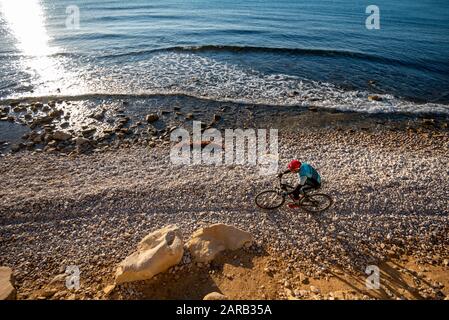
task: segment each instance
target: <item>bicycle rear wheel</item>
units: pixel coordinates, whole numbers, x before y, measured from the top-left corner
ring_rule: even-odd
[[[326,210],[331,206],[332,202],[332,198],[329,196],[325,194],[310,194],[312,195],[307,195],[303,198],[301,199],[300,204],[301,208],[310,213],[317,213],[322,212]]]
[[[261,192],[256,196],[255,201],[256,205],[261,208],[264,209],[268,209],[270,210],[278,208],[283,205],[285,201],[285,197],[278,191],[274,190],[266,190]]]

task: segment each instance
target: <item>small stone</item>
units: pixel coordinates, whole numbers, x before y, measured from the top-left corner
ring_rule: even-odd
[[[313,286],[310,286],[310,290],[311,292],[316,294],[320,293],[320,291],[317,287]]]
[[[293,97],[299,95],[299,92],[295,90],[293,91],[288,93],[289,98],[290,97]]]
[[[205,300],[229,300],[228,297],[220,293],[216,292],[213,292],[208,294],[202,299]]]
[[[294,290],[295,295],[298,297],[303,297],[308,295],[309,291],[305,290]]]
[[[115,285],[113,284],[111,285],[109,285],[104,288],[103,291],[104,292],[106,296],[110,295],[115,288]]]
[[[76,294],[71,294],[68,298],[67,296],[67,300],[76,300]]]
[[[58,290],[53,288],[54,289],[44,289],[46,290],[42,291],[41,296],[46,297],[44,298],[49,298],[53,296]]]
[[[50,281],[50,283],[48,284],[53,285],[58,283],[62,283],[66,281],[66,279],[67,275],[64,273],[62,273],[57,275]]]
[[[63,290],[62,291],[56,292],[53,296],[54,299],[58,299],[66,296],[67,295],[67,291]]]

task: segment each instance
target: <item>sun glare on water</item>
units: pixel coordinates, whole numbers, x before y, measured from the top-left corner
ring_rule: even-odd
[[[49,95],[57,94],[65,87],[65,94],[75,94],[85,89],[82,81],[77,80],[79,77],[74,70],[68,70],[64,66],[64,59],[53,54],[59,52],[59,48],[51,45],[51,39],[46,30],[46,14],[41,0],[0,0],[0,18],[6,25],[6,30],[15,40],[13,45],[21,57],[19,61],[18,67],[23,71],[31,75],[31,79],[25,83],[33,86],[33,95]]]
[[[39,0],[0,0],[0,10],[11,32],[17,41],[16,46],[23,54],[33,56],[39,56],[51,54],[54,50],[48,44],[50,40],[45,28],[45,17]]]

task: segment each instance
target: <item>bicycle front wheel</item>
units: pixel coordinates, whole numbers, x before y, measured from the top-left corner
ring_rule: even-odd
[[[317,213],[322,212],[326,210],[331,206],[332,202],[332,198],[329,196],[325,194],[312,194],[304,197],[300,202],[300,204],[301,208],[310,213]]]
[[[266,190],[261,192],[256,196],[255,201],[256,205],[261,208],[264,209],[268,209],[270,210],[278,208],[283,205],[285,201],[285,197],[278,191],[274,190]]]

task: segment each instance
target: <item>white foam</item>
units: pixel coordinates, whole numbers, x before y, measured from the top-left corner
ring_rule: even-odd
[[[58,85],[69,84],[65,88],[61,86],[61,95],[96,94],[183,94],[201,98],[224,101],[255,104],[315,106],[348,111],[375,113],[394,113],[398,112],[417,113],[431,112],[436,113],[449,114],[449,105],[431,103],[421,104],[405,101],[390,95],[380,95],[381,101],[368,101],[369,92],[359,91],[348,91],[331,84],[305,80],[282,74],[268,75],[233,64],[221,62],[198,54],[166,52],[158,54],[147,60],[138,62],[130,62],[115,69],[108,65],[94,65],[86,67],[84,72],[77,72],[77,79],[58,79]]]

